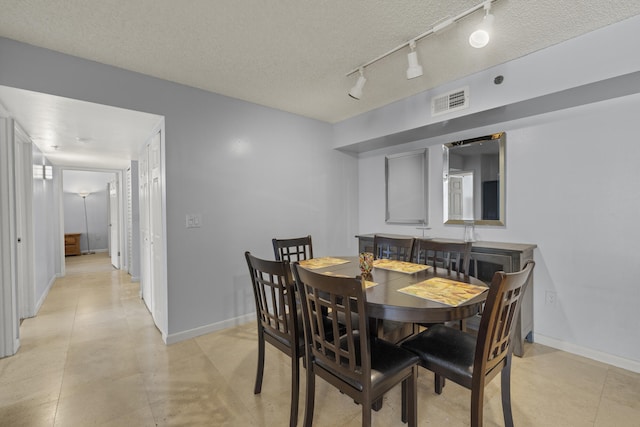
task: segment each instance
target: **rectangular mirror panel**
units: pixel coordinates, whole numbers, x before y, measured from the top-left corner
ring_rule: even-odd
[[[385,222],[390,223],[413,224],[427,224],[427,150],[420,150],[411,152],[385,156],[386,204]]]
[[[505,156],[506,134],[503,132],[481,137],[448,143],[443,145],[444,160],[443,165],[443,210],[445,224],[505,225]]]

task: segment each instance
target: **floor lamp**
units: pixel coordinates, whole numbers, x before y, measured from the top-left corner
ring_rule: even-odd
[[[86,228],[87,244],[87,254],[95,254],[90,249],[89,235],[89,231],[87,215],[86,201],[86,197],[90,195],[92,193],[78,193],[83,199],[84,208],[85,224]]]

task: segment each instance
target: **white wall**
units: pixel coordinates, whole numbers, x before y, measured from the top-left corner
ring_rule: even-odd
[[[507,132],[506,158],[507,194],[506,227],[476,227],[478,240],[537,244],[534,289],[534,331],[536,339],[571,350],[595,357],[602,353],[640,363],[640,342],[637,330],[637,302],[640,298],[640,289],[633,266],[637,265],[635,247],[640,235],[637,217],[640,210],[640,169],[638,165],[640,153],[635,122],[640,115],[640,94],[511,123],[498,124],[491,129],[478,129],[477,136],[503,130]],[[360,208],[360,233],[380,232],[421,235],[413,226],[389,225],[384,223],[384,156],[390,150],[379,150],[362,156],[359,162]],[[463,238],[463,227],[443,224],[442,158],[441,145],[445,137],[394,147],[393,152],[413,150],[418,147],[429,147],[430,236]],[[557,293],[557,306],[545,306],[545,293],[548,289]],[[459,140],[461,135],[452,134],[448,139]],[[626,361],[613,361],[628,367]]]
[[[332,128],[329,124],[69,56],[0,38],[0,84],[9,86],[162,115],[165,119],[167,259],[168,289],[168,338],[173,340],[210,330],[255,310],[244,254],[247,249],[261,257],[272,258],[271,238],[312,234],[316,254],[357,254],[357,161],[355,157],[332,150]],[[185,229],[185,215],[202,213],[202,228]]]
[[[56,277],[56,238],[57,234],[56,229],[59,225],[56,204],[54,199],[55,191],[55,180],[41,179],[33,179],[33,221],[34,237],[35,291],[36,311],[40,307]],[[45,164],[51,166],[51,164],[37,147],[33,144],[33,165],[40,165]]]

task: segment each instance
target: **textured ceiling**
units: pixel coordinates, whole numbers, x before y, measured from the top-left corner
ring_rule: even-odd
[[[286,111],[334,123],[636,15],[640,14],[640,0],[498,0],[493,2],[494,30],[490,44],[482,50],[469,47],[467,36],[481,20],[482,12],[478,11],[440,33],[417,41],[417,52],[425,74],[413,80],[406,80],[407,47],[365,68],[367,83],[360,101],[346,96],[357,77],[345,74],[430,29],[438,23],[480,4],[481,0],[314,0],[134,0],[0,0],[0,36]],[[123,169],[136,158],[140,146],[163,117],[0,86],[0,106],[16,119],[54,165],[74,168]]]
[[[412,80],[405,79],[407,49],[402,50],[372,65],[365,70],[368,80],[362,99],[357,101],[346,96],[356,77],[345,77],[347,72],[428,30],[448,16],[454,16],[481,2],[477,0],[418,1],[360,0],[262,0],[134,0],[0,0],[0,36],[260,104],[334,123],[450,81],[496,65],[640,13],[640,0],[497,0],[491,11],[495,15],[494,32],[490,45],[483,49],[472,49],[467,42],[468,35],[481,19],[482,12],[476,12],[441,34],[429,36],[417,43],[418,54],[425,71],[423,76]]]
[[[54,165],[76,168],[103,169],[126,169],[132,160],[137,160],[140,148],[162,121],[161,116],[39,93],[0,85],[0,107],[8,110],[10,114],[27,133],[34,143]]]

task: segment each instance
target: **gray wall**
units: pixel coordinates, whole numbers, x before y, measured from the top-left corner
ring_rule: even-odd
[[[162,115],[165,119],[167,259],[168,289],[168,333],[170,337],[213,326],[255,310],[243,251],[249,250],[261,257],[272,258],[271,238],[312,234],[315,254],[355,254],[358,211],[357,158],[332,150],[332,128],[329,124],[172,83],[0,38],[0,84],[9,86]],[[185,215],[189,213],[201,213],[204,225],[198,229],[185,229]]]

